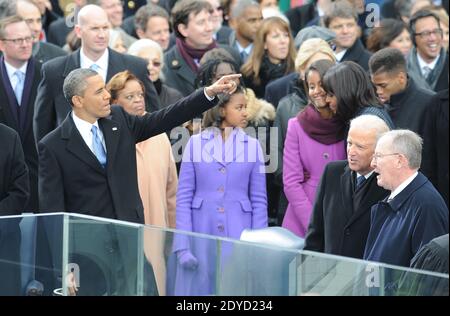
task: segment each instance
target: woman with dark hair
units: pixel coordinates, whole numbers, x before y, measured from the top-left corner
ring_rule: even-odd
[[[305,74],[305,83],[310,102],[297,116],[289,120],[283,156],[283,179],[284,191],[289,202],[282,226],[301,237],[305,236],[308,226],[317,187],[325,165],[331,161],[345,159],[346,155],[344,142],[345,126],[340,120],[336,119],[335,115],[326,102],[326,94],[322,86],[322,79],[327,70],[333,66],[334,62],[327,60],[319,60],[311,64]],[[305,178],[305,174],[310,175]]]
[[[271,81],[281,77],[295,70],[295,61],[296,53],[294,43],[288,23],[278,17],[272,17],[263,20],[261,27],[258,31],[254,40],[252,51],[246,62],[242,65],[241,70],[246,86],[252,88],[258,98],[263,98],[265,93],[265,87]]]
[[[412,47],[412,43],[408,27],[403,21],[394,19],[385,19],[381,21],[380,26],[373,29],[370,35],[367,40],[367,49],[373,53],[374,53],[383,48],[388,47],[397,48],[402,52],[404,56],[407,56],[409,52]]]
[[[257,229],[268,225],[264,159],[261,148],[257,140],[247,135],[243,130],[247,125],[246,102],[243,89],[239,87],[232,95],[218,95],[218,104],[205,113],[204,124],[205,130],[191,137],[184,152],[181,168],[177,196],[177,207],[176,228],[180,230],[238,239],[244,229]],[[216,262],[226,260],[231,251],[231,243],[223,244],[218,257],[215,241],[201,238],[192,239],[184,235],[175,235],[173,250],[178,261],[175,285],[175,295],[208,295],[215,294]]]
[[[390,129],[395,129],[394,123],[385,109],[378,99],[375,89],[369,77],[363,68],[355,62],[349,61],[345,61],[330,68],[323,77],[323,87],[327,95],[326,101],[338,119],[347,124],[355,117],[366,114],[378,116],[386,122]]]

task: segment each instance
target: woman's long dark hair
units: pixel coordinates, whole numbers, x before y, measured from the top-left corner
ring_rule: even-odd
[[[389,46],[391,42],[403,32],[403,30],[408,30],[408,26],[401,20],[391,19],[384,19],[380,22],[380,26],[373,28],[371,33],[367,39],[367,49],[374,53],[381,49]]]
[[[218,58],[216,59],[211,59],[207,61],[202,65],[200,67],[198,71],[196,81],[195,79],[195,84],[197,88],[208,86],[213,84],[213,78],[215,77],[218,66],[223,63],[229,64],[232,69],[238,74],[239,68],[234,60],[225,58]]]
[[[351,61],[345,61],[330,68],[323,77],[323,88],[328,95],[334,95],[337,99],[337,117],[345,122],[347,122],[352,119],[359,110],[364,107],[374,107],[383,108],[383,106],[378,99],[375,89],[368,75],[362,67],[356,63]]]

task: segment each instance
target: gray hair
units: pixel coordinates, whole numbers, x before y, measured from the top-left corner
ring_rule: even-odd
[[[159,43],[150,39],[142,39],[135,41],[129,48],[127,52],[127,53],[134,56],[138,56],[139,54],[143,49],[152,48],[156,49],[160,55],[161,59],[162,60],[163,60],[164,54],[163,50]]]
[[[66,99],[72,106],[73,104],[72,100],[73,96],[83,96],[86,89],[88,85],[87,83],[87,79],[94,76],[99,75],[95,70],[89,69],[78,68],[70,72],[65,79],[63,85],[63,92]]]
[[[16,1],[12,0],[0,0],[0,19],[2,19],[6,17],[12,16],[17,14]]]
[[[253,0],[238,0],[238,1],[233,7],[231,11],[230,17],[233,18],[237,18],[241,17],[244,12],[248,7],[257,6],[259,7],[259,3]]]
[[[391,130],[384,120],[375,115],[365,114],[366,115],[361,115],[355,118],[350,121],[350,129],[355,128],[365,130],[375,130],[376,134],[376,142],[385,134]]]
[[[391,148],[393,152],[403,154],[406,158],[411,169],[419,169],[421,164],[422,154],[422,149],[423,141],[421,137],[413,131],[407,130],[394,130],[384,134],[381,139],[388,138],[391,142]]]
[[[138,29],[142,30],[144,33],[146,30],[148,21],[153,17],[161,17],[166,19],[169,24],[170,17],[169,19],[169,14],[164,9],[157,5],[150,3],[146,5],[139,8],[135,15],[135,21],[134,19],[135,28]]]

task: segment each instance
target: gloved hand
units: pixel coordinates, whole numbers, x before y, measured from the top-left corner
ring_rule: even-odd
[[[197,269],[198,265],[198,261],[196,257],[188,250],[184,249],[186,250],[181,250],[177,252],[177,257],[178,261],[182,267],[193,270]]]

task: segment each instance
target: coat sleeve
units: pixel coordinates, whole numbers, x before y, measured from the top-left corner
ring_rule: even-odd
[[[14,134],[14,139],[12,148],[10,170],[6,171],[11,173],[9,179],[7,186],[7,192],[5,197],[0,200],[0,216],[15,215],[22,213],[29,197],[30,189],[28,170],[26,165],[23,151],[18,134]],[[0,179],[2,181],[5,179]]]
[[[45,136],[56,127],[56,116],[53,98],[53,93],[52,88],[48,74],[46,65],[44,65],[41,70],[41,74],[42,78],[40,83],[38,87],[37,94],[34,106],[35,106],[33,121],[33,129],[36,142],[37,144]]]
[[[421,206],[417,212],[418,217],[413,229],[411,241],[412,252],[413,256],[424,246],[434,238],[448,233],[449,229],[448,210],[442,200],[441,203],[435,199],[431,199],[427,203]]]
[[[180,171],[177,196],[176,197],[176,229],[193,232],[192,217],[192,203],[196,189],[196,172],[193,160],[193,138],[191,138],[188,143],[185,149]],[[176,234],[174,241],[174,252],[189,248],[189,241],[187,236],[179,234]]]
[[[324,244],[325,244],[324,237],[324,209],[323,202],[326,189],[326,182],[328,170],[328,164],[324,170],[317,191],[314,205],[312,211],[311,218],[305,238],[305,245],[304,249],[307,250],[319,252],[324,252],[325,249]]]
[[[259,143],[256,139],[254,142],[248,144],[255,147],[254,151],[255,150],[257,154],[256,162],[253,167],[251,173],[249,193],[253,211],[252,216],[252,229],[264,228],[268,226],[268,207],[267,202],[266,181],[266,177],[263,152]]]
[[[308,226],[312,207],[312,204],[303,188],[304,176],[304,169],[301,160],[298,133],[295,128],[295,124],[299,125],[296,120],[288,122],[288,127],[284,149],[283,162],[283,175],[284,191],[296,218],[301,227],[306,231]]]
[[[127,121],[127,124],[135,138],[136,143],[140,142],[154,136],[170,130],[175,127],[179,126],[185,122],[213,107],[217,102],[217,97],[213,101],[209,101],[204,94],[203,89],[199,89],[187,97],[184,98],[169,106],[155,112],[145,114],[144,116],[135,116],[129,115],[122,111]]]
[[[38,145],[39,157],[39,177],[38,184],[40,208],[41,212],[60,212],[65,211],[65,199],[63,179],[62,176],[58,161],[50,149],[44,144],[41,141]]]

